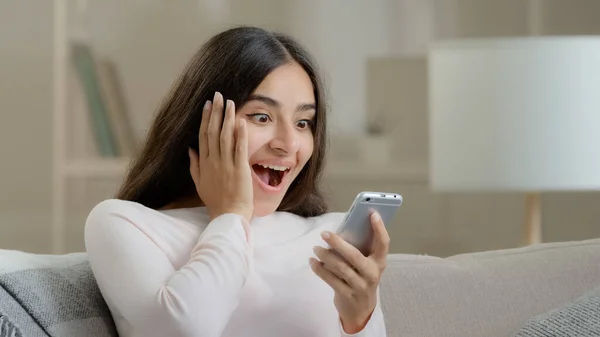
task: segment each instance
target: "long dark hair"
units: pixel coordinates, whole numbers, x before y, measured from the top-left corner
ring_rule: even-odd
[[[227,30],[216,35],[198,50],[186,67],[159,108],[140,153],[133,161],[116,198],[137,202],[153,209],[159,209],[172,202],[198,195],[189,171],[188,146],[198,151],[198,133],[201,121],[201,112],[204,102],[212,99],[215,91],[221,92],[225,98],[233,100],[237,107],[241,107],[266,76],[283,64],[295,62],[301,65],[311,79],[316,101],[316,116],[312,129],[314,137],[314,148],[312,156],[291,185],[277,210],[291,212],[301,216],[317,216],[327,211],[327,206],[319,190],[320,177],[323,169],[326,146],[326,106],[322,81],[314,60],[300,44],[288,36],[259,28],[242,26]]]

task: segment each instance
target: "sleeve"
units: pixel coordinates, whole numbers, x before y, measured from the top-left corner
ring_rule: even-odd
[[[387,337],[384,316],[380,304],[379,288],[377,294],[377,303],[371,316],[364,329],[359,332],[355,334],[347,334],[344,330],[340,322],[339,326],[340,332],[341,337]]]
[[[91,266],[102,294],[112,310],[117,312],[121,319],[125,320],[132,330],[144,333],[139,335],[186,336],[218,336],[225,328],[230,316],[239,303],[239,297],[251,266],[251,248],[247,240],[248,225],[242,217],[235,214],[224,214],[210,222],[193,249],[188,262],[180,270],[175,270],[162,249],[138,228],[126,214],[107,203],[101,203],[94,208],[86,221],[85,242]]]

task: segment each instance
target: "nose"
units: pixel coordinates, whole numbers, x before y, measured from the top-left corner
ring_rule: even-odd
[[[294,126],[287,123],[279,123],[276,128],[274,137],[272,139],[269,144],[272,149],[281,154],[292,154],[298,151],[299,147],[299,142],[298,138],[297,131]]]

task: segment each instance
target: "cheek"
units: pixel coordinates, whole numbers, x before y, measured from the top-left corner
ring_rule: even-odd
[[[248,140],[248,157],[250,157],[260,149],[268,143],[269,138],[267,134],[258,130],[251,125],[247,124]]]
[[[305,163],[309,160],[313,153],[314,149],[314,140],[312,135],[310,135],[306,137],[302,137],[299,149],[299,159],[304,163]]]

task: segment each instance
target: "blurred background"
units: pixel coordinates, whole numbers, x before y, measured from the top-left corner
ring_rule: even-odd
[[[58,253],[84,251],[83,230],[86,215],[97,202],[113,196],[127,167],[128,159],[142,142],[157,107],[192,54],[213,34],[239,24],[254,25],[288,33],[307,46],[322,68],[330,95],[330,146],[323,188],[333,211],[347,211],[357,192],[366,190],[402,193],[405,201],[389,229],[392,236],[392,252],[444,256],[468,252],[516,247],[524,244],[524,192],[516,191],[438,192],[430,187],[430,137],[428,123],[428,50],[433,43],[451,39],[600,34],[600,1],[594,0],[183,0],[172,1],[154,0],[0,0],[0,249],[15,249],[38,253]],[[543,241],[581,240],[600,236],[600,193],[588,190],[542,193]],[[113,132],[113,139],[101,136]]]

